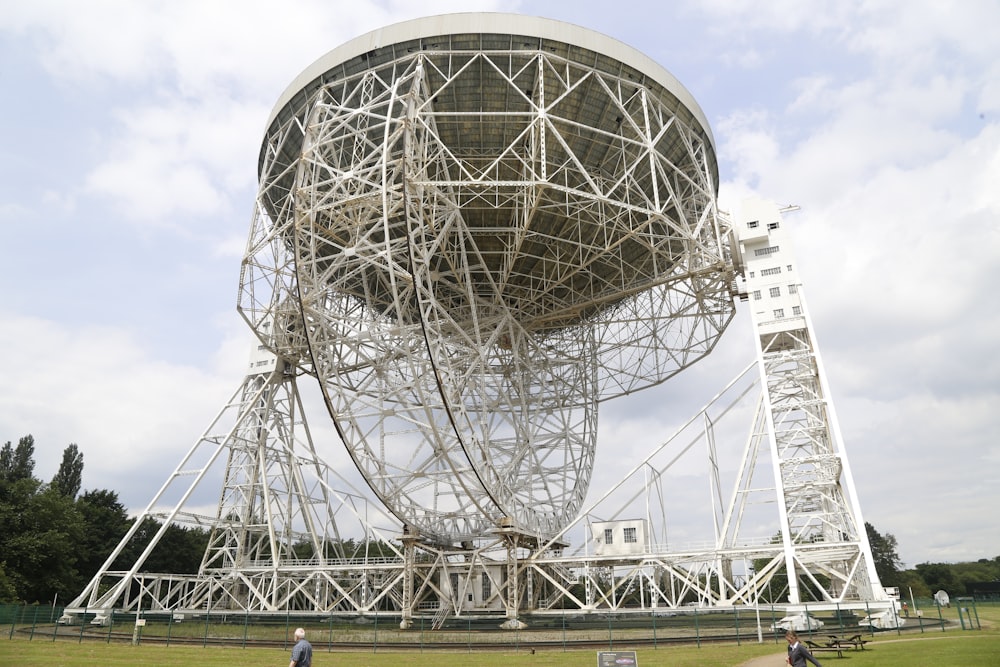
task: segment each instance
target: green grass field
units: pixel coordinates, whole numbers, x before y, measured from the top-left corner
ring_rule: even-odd
[[[0,638],[0,666],[45,665],[49,667],[174,666],[283,667],[288,664],[288,652],[282,649],[197,647],[145,643],[138,646],[122,643],[87,640],[82,642],[38,636],[31,640],[15,632],[12,639]],[[824,664],[845,667],[1000,666],[1000,606],[992,605],[978,608],[982,630],[962,630],[955,624],[946,630],[893,632],[881,633],[871,640],[866,651],[846,651],[841,659],[830,653],[817,656]],[[561,650],[473,652],[458,648],[446,651],[316,651],[313,665],[352,665],[371,667],[395,667],[403,663],[410,667],[566,667],[596,663],[596,650]],[[759,656],[774,656],[773,667],[783,666],[783,645],[766,638],[765,643],[678,645],[638,649],[639,667],[665,666],[676,667],[737,666]],[[614,646],[619,651],[626,646]]]
[[[45,665],[49,667],[178,666],[274,667],[288,665],[288,652],[271,649],[204,648],[152,645],[134,646],[117,644],[32,641],[13,639],[0,642],[0,665]],[[1000,633],[984,631],[950,631],[942,634],[913,636],[900,640],[873,641],[868,651],[848,651],[843,657],[821,656],[822,663],[852,667],[908,667],[928,665],[985,666],[1000,665]],[[596,651],[546,651],[531,653],[484,652],[470,653],[450,652],[398,653],[316,652],[313,665],[354,665],[372,667],[394,667],[404,663],[409,667],[563,667],[596,663]],[[755,657],[775,655],[775,667],[783,664],[780,645],[766,644],[682,646],[637,651],[639,667],[667,665],[672,667],[737,666]]]

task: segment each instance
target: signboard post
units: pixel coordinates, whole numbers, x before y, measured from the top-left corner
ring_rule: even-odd
[[[132,645],[138,645],[141,632],[141,628],[145,626],[147,620],[139,618],[136,618],[133,632],[132,641]]]

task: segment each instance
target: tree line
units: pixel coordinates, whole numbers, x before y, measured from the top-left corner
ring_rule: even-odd
[[[883,586],[897,587],[904,598],[909,597],[911,592],[914,597],[926,598],[943,589],[951,596],[967,594],[970,583],[1000,582],[1000,555],[990,559],[984,558],[971,562],[949,563],[921,563],[910,569],[905,569],[898,555],[896,538],[891,534],[880,534],[871,523],[865,523],[876,571]]]
[[[35,476],[34,438],[27,434],[15,446],[8,440],[0,450],[0,603],[67,603],[81,592],[134,523],[115,491],[105,489],[82,490],[84,456],[76,444],[70,444],[64,449],[61,463],[53,478],[47,483]],[[197,571],[208,542],[208,531],[170,525],[157,548],[146,561],[145,569],[156,572],[181,573]],[[147,519],[110,569],[126,569],[132,565],[161,524],[154,519]]]
[[[114,491],[106,489],[81,490],[84,464],[83,454],[75,443],[65,447],[59,469],[48,483],[35,477],[34,438],[27,434],[14,445],[9,441],[0,449],[0,603],[66,603],[79,594],[117,546],[134,522]],[[890,533],[881,534],[868,522],[865,524],[876,569],[883,586],[898,587],[903,596],[929,597],[941,589],[952,595],[964,595],[970,583],[1000,581],[1000,556],[963,563],[923,563],[905,570],[899,556],[896,538]],[[144,571],[164,573],[195,573],[198,569],[210,538],[207,530],[171,525],[144,564]],[[109,569],[129,569],[161,524],[148,518]],[[356,545],[346,543],[337,546],[348,556],[358,550]]]

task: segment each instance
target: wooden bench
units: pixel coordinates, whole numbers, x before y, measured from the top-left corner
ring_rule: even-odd
[[[810,640],[806,640],[805,643],[811,653],[824,652],[836,652],[839,659],[843,657],[843,648],[834,644],[818,644]]]

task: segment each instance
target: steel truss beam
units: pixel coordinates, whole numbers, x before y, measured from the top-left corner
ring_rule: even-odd
[[[328,572],[334,563],[352,562],[359,554],[345,552],[338,522],[358,525],[369,512],[367,499],[327,466],[316,452],[305,418],[293,368],[266,351],[256,351],[251,360],[251,371],[216,418],[157,493],[82,592],[67,607],[67,616],[88,612],[102,614],[114,608],[155,610],[213,608],[271,611],[293,608],[312,608],[322,596],[354,595],[352,586],[361,585],[364,591],[383,590],[382,574],[370,578],[378,584],[370,587],[365,576],[357,582],[336,580]],[[208,529],[210,539],[197,575],[148,574],[141,569],[172,524]],[[213,485],[220,491],[213,515],[204,515],[189,509],[205,500]],[[159,529],[144,544],[134,544],[147,518],[161,522]],[[122,570],[119,559],[128,547],[138,548],[140,555]],[[365,542],[379,532],[366,524]],[[383,548],[393,553],[389,539],[383,539]]]

